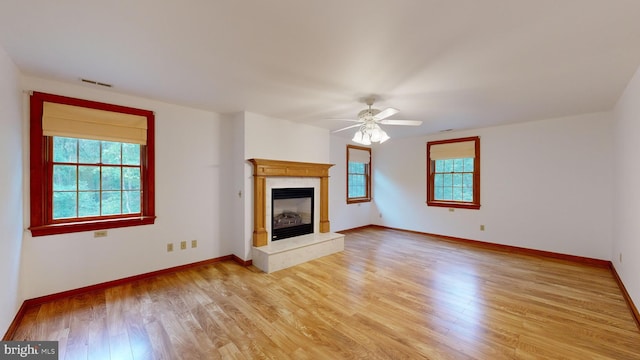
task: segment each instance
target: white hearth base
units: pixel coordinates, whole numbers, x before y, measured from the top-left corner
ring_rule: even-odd
[[[270,242],[267,246],[253,247],[252,254],[252,263],[264,272],[269,273],[283,269],[325,256],[344,250],[344,235],[336,233],[316,233]]]

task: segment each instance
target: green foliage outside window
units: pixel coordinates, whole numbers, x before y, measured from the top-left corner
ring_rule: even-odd
[[[140,145],[116,142],[58,137],[53,137],[53,219],[61,219],[104,216],[127,214],[136,214],[141,212],[141,178]]]
[[[348,162],[348,198],[359,198],[367,196],[366,189],[367,185],[366,164],[357,162]]]
[[[435,160],[434,189],[434,200],[440,200],[473,202],[473,182],[474,158],[459,158],[457,159]]]

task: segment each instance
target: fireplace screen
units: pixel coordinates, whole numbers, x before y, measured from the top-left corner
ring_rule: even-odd
[[[314,201],[314,188],[272,188],[272,241],[280,240],[292,237],[313,233]]]

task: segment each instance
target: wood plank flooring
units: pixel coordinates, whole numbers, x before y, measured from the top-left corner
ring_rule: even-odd
[[[368,228],[347,233],[344,252],[270,274],[228,262],[217,263],[48,303],[28,309],[14,336],[14,340],[59,340],[60,359],[503,359],[640,359],[640,333],[609,269],[522,255],[493,251],[397,230]]]

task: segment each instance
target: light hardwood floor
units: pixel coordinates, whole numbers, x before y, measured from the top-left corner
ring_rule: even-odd
[[[488,250],[411,233],[386,229],[369,228],[347,233],[344,252],[270,274],[229,262],[221,262],[45,304],[28,310],[13,340],[58,340],[62,359],[468,359],[640,359],[640,332],[609,269],[593,267],[569,262]]]

